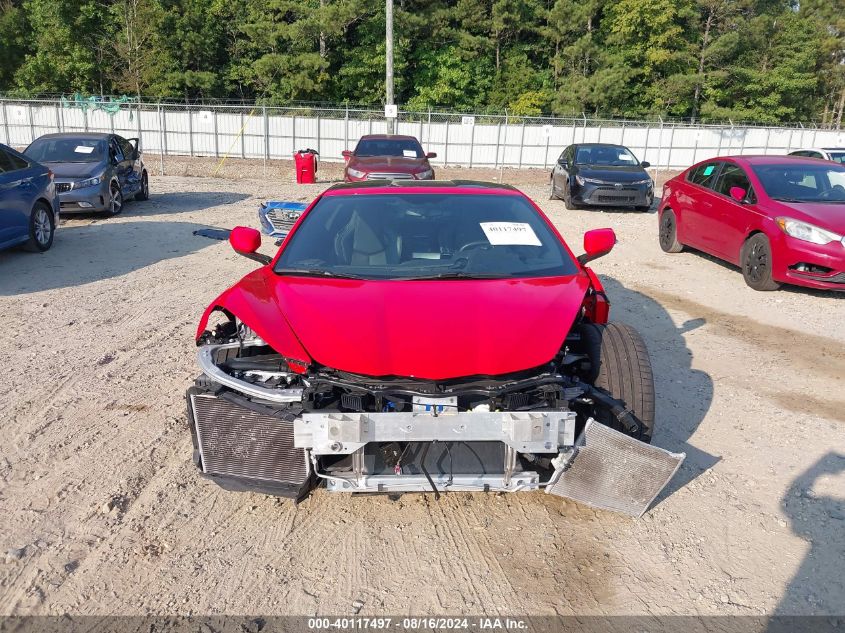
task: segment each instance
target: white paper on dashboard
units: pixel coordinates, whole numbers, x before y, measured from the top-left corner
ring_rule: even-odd
[[[412,150],[403,150],[403,156],[405,157],[412,158],[416,158],[417,156],[416,151]]]
[[[90,154],[96,149],[92,146],[78,146],[74,149],[75,153]]]
[[[491,245],[524,245],[541,246],[541,242],[532,228],[528,223],[508,222],[483,222],[479,224]]]

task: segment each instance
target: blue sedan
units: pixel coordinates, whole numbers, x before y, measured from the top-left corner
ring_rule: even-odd
[[[0,249],[22,244],[29,250],[39,252],[47,251],[52,244],[56,227],[59,219],[59,204],[54,185],[52,172],[46,167],[26,157],[7,146],[0,144]]]

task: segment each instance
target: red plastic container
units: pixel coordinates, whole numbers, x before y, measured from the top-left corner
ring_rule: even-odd
[[[298,150],[294,155],[295,166],[296,170],[296,183],[303,184],[315,183],[316,179],[317,163],[317,158],[318,152],[312,149]]]

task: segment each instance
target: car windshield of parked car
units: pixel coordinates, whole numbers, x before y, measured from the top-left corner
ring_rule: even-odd
[[[840,152],[829,152],[830,160],[837,163],[841,164],[845,164],[845,151]]]
[[[575,274],[579,268],[546,222],[526,199],[517,195],[429,194],[398,193],[331,196],[323,197],[306,216],[285,247],[275,267],[278,274],[394,280],[545,277]]]
[[[93,163],[100,162],[106,156],[106,141],[101,139],[59,138],[42,138],[35,141],[26,149],[25,154],[35,161],[43,163],[59,163],[72,162],[85,163],[89,162]]]
[[[414,139],[365,139],[358,142],[354,155],[358,157],[384,156],[414,158],[423,158],[424,154],[423,150],[419,143]]]
[[[754,165],[753,170],[768,196],[776,200],[787,202],[800,202],[845,203],[845,166],[825,164],[826,163],[810,164],[797,162],[792,164]]]
[[[575,160],[576,164],[607,166],[635,166],[639,163],[632,153],[624,147],[602,146],[580,146],[577,150]]]

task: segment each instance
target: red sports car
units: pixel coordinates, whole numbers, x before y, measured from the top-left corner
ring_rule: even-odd
[[[510,186],[468,182],[336,184],[316,199],[302,215],[272,259],[257,252],[262,240],[256,229],[235,227],[229,240],[236,251],[262,264],[213,301],[203,316],[196,333],[202,374],[187,392],[195,462],[201,472],[225,487],[300,498],[321,482],[332,492],[385,492],[479,490],[515,491],[536,489],[640,515],[676,470],[683,457],[649,446],[654,426],[654,387],[648,355],[640,337],[629,326],[607,323],[609,303],[598,277],[584,264],[611,251],[616,239],[612,229],[591,230],[584,237],[584,254],[575,258],[554,227],[533,202]]]
[[[659,243],[665,252],[676,253],[689,246],[740,266],[746,283],[756,290],[775,290],[783,283],[833,290],[845,290],[845,166],[821,160],[788,156],[739,156],[717,158],[698,163],[665,184],[659,211]]]
[[[434,180],[434,171],[428,159],[436,158],[437,154],[432,152],[425,153],[418,140],[413,136],[378,134],[361,136],[354,151],[344,151],[343,155],[347,162],[344,171],[344,179],[348,182],[356,182],[370,180]]]

